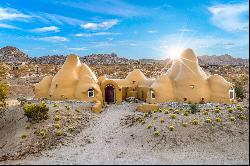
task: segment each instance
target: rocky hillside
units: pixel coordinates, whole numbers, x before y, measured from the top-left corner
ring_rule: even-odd
[[[205,55],[203,56],[199,56],[198,59],[200,64],[215,65],[248,65],[249,63],[249,59],[235,58],[230,55],[226,54],[224,55],[217,56],[215,55],[211,56]]]
[[[29,59],[28,55],[19,50],[18,48],[10,46],[7,46],[0,49],[0,61],[9,62],[15,63],[16,62],[24,62],[29,61]]]
[[[63,64],[66,59],[66,56],[62,55],[50,55],[38,57],[27,57],[29,56],[18,49],[18,48],[10,46],[7,46],[0,49],[0,61],[16,63],[17,62],[25,62],[30,61],[31,63],[42,64]],[[161,64],[165,63],[170,60],[168,59],[164,60],[144,59],[135,60],[126,58],[120,57],[114,53],[110,53],[112,54],[93,54],[81,57],[80,58],[81,62],[89,64],[107,65],[116,64],[121,64],[142,63],[161,63]],[[249,63],[249,59],[235,58],[230,55],[226,54],[224,55],[218,56],[212,55],[214,56],[203,55],[205,56],[199,56],[198,59],[200,64],[207,65],[248,65]]]

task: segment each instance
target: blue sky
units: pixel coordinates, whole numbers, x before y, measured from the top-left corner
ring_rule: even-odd
[[[109,53],[114,52],[123,57],[136,59],[145,58],[164,59],[171,56],[176,49],[181,50],[188,47],[193,48],[197,55],[214,55],[229,54],[237,57],[248,58],[249,54],[249,2],[246,0],[241,1],[237,0],[227,1],[219,0],[151,0],[77,0],[73,1],[67,0],[1,0],[0,5],[0,47],[8,45],[16,46],[31,56],[36,56],[74,53],[81,56],[93,53]]]

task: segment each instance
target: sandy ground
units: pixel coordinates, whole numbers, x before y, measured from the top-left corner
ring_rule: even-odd
[[[103,164],[189,164],[249,164],[249,130],[248,121],[236,124],[228,127],[219,126],[201,127],[203,126],[185,128],[185,130],[178,127],[176,131],[166,131],[165,138],[153,136],[151,131],[150,131],[140,124],[136,124],[129,127],[124,125],[124,121],[129,115],[133,116],[139,113],[135,113],[136,103],[133,104],[124,102],[123,104],[117,105],[111,105],[105,108],[104,113],[96,115],[96,120],[91,122],[90,126],[74,137],[72,141],[64,145],[59,146],[55,149],[44,151],[40,154],[34,155],[30,155],[22,160],[18,160],[1,162],[0,164]]]

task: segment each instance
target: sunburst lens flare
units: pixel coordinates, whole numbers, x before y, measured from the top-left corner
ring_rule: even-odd
[[[180,56],[183,50],[181,47],[172,47],[170,48],[169,48],[168,52],[168,56],[172,59],[178,59]]]

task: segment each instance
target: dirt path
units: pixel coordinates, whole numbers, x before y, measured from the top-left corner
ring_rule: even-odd
[[[248,140],[243,141],[233,140],[228,140],[231,142],[225,142],[225,140],[218,140],[218,142],[200,143],[196,143],[192,145],[183,147],[179,147],[161,150],[157,149],[152,149],[150,146],[153,142],[147,142],[149,135],[144,133],[140,126],[128,128],[120,124],[120,119],[126,115],[134,114],[136,104],[124,103],[120,105],[111,105],[105,109],[105,111],[101,114],[97,115],[97,120],[91,124],[91,126],[76,136],[72,142],[49,151],[45,151],[39,156],[30,156],[22,160],[8,161],[1,164],[103,164],[181,164],[248,164],[249,160],[248,153],[249,153]]]

